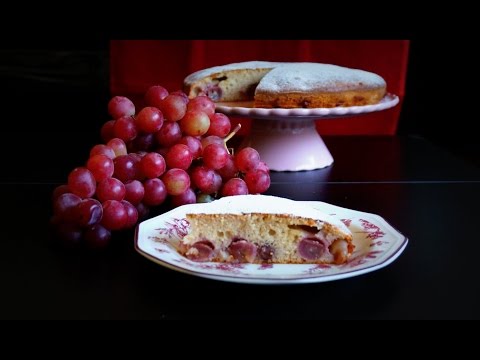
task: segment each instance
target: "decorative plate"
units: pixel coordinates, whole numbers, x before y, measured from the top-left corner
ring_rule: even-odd
[[[340,265],[308,264],[233,264],[206,262],[193,262],[178,253],[176,247],[180,239],[187,234],[189,225],[184,216],[194,207],[201,207],[205,204],[196,204],[181,206],[161,215],[138,224],[135,240],[135,248],[140,254],[153,261],[172,270],[206,278],[231,282],[257,284],[283,284],[316,283],[337,280],[357,276],[383,268],[393,262],[403,251],[407,245],[408,239],[378,215],[348,209],[321,202],[300,202],[318,209],[340,219],[351,230],[356,248],[349,261],[345,264]]]

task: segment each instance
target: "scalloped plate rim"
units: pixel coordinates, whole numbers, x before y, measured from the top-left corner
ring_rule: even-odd
[[[385,110],[396,106],[399,102],[399,97],[394,94],[388,93],[376,104],[374,104],[359,106],[324,108],[258,108],[237,106],[233,106],[219,102],[216,107],[217,111],[230,115],[236,116],[269,117],[279,117],[314,118],[318,119],[332,117],[339,117],[356,115]]]
[[[371,265],[358,269],[353,268],[344,272],[329,274],[307,274],[294,277],[283,277],[280,275],[276,277],[248,276],[244,275],[212,274],[205,270],[193,270],[167,262],[144,251],[139,244],[139,230],[141,226],[148,222],[158,221],[159,218],[166,218],[177,212],[182,211],[184,207],[189,205],[178,207],[156,217],[143,221],[136,227],[134,243],[135,250],[147,259],[172,270],[187,274],[215,280],[239,283],[256,284],[294,284],[315,283],[339,280],[361,275],[378,270],[389,265],[399,257],[406,247],[409,241],[407,237],[390,224],[382,217],[376,214],[345,208],[319,201],[298,201],[306,204],[326,207],[333,210],[338,209],[360,215],[366,215],[379,221],[391,231],[403,239],[397,241],[396,247],[392,245],[391,253],[389,256],[378,263],[374,261]],[[308,266],[308,264],[289,264],[287,266]],[[195,206],[200,206],[203,204],[191,204]],[[286,264],[277,264],[277,266],[282,265]]]

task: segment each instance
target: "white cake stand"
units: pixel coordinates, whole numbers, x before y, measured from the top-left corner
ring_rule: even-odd
[[[291,109],[276,109],[254,108],[252,102],[217,103],[216,111],[232,116],[248,117],[253,119],[250,136],[244,140],[242,147],[249,146],[253,147],[260,153],[262,160],[266,162],[270,169],[276,171],[298,171],[319,169],[329,166],[333,163],[333,158],[321,137],[316,130],[315,119],[339,118],[385,110],[398,104],[399,98],[392,94],[387,94],[378,104],[362,106],[326,108],[317,108],[305,109],[301,108]]]

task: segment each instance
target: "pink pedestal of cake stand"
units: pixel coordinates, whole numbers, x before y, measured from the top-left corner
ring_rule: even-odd
[[[320,169],[331,165],[334,160],[323,140],[316,130],[315,120],[331,118],[339,118],[385,110],[398,104],[399,100],[396,95],[388,94],[377,104],[373,105],[348,107],[301,109],[275,109],[253,108],[253,102],[217,103],[216,111],[232,116],[248,117],[253,119],[250,137],[246,138],[241,147],[252,146],[259,152],[262,160],[266,162],[270,169],[276,171],[299,171]]]

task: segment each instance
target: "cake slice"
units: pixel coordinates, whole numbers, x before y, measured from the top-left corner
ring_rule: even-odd
[[[227,197],[193,209],[185,215],[190,225],[190,232],[181,240],[180,252],[192,261],[204,261],[246,263],[286,263],[295,264],[308,263],[341,264],[346,262],[353,251],[352,234],[342,222],[318,210],[289,199],[263,195],[243,195]]]
[[[216,102],[221,101],[244,101],[253,99],[255,90],[260,81],[277,63],[264,61],[248,61],[250,62],[235,63],[208,68],[192,73],[184,79],[184,91],[191,99],[197,96],[206,95]]]

